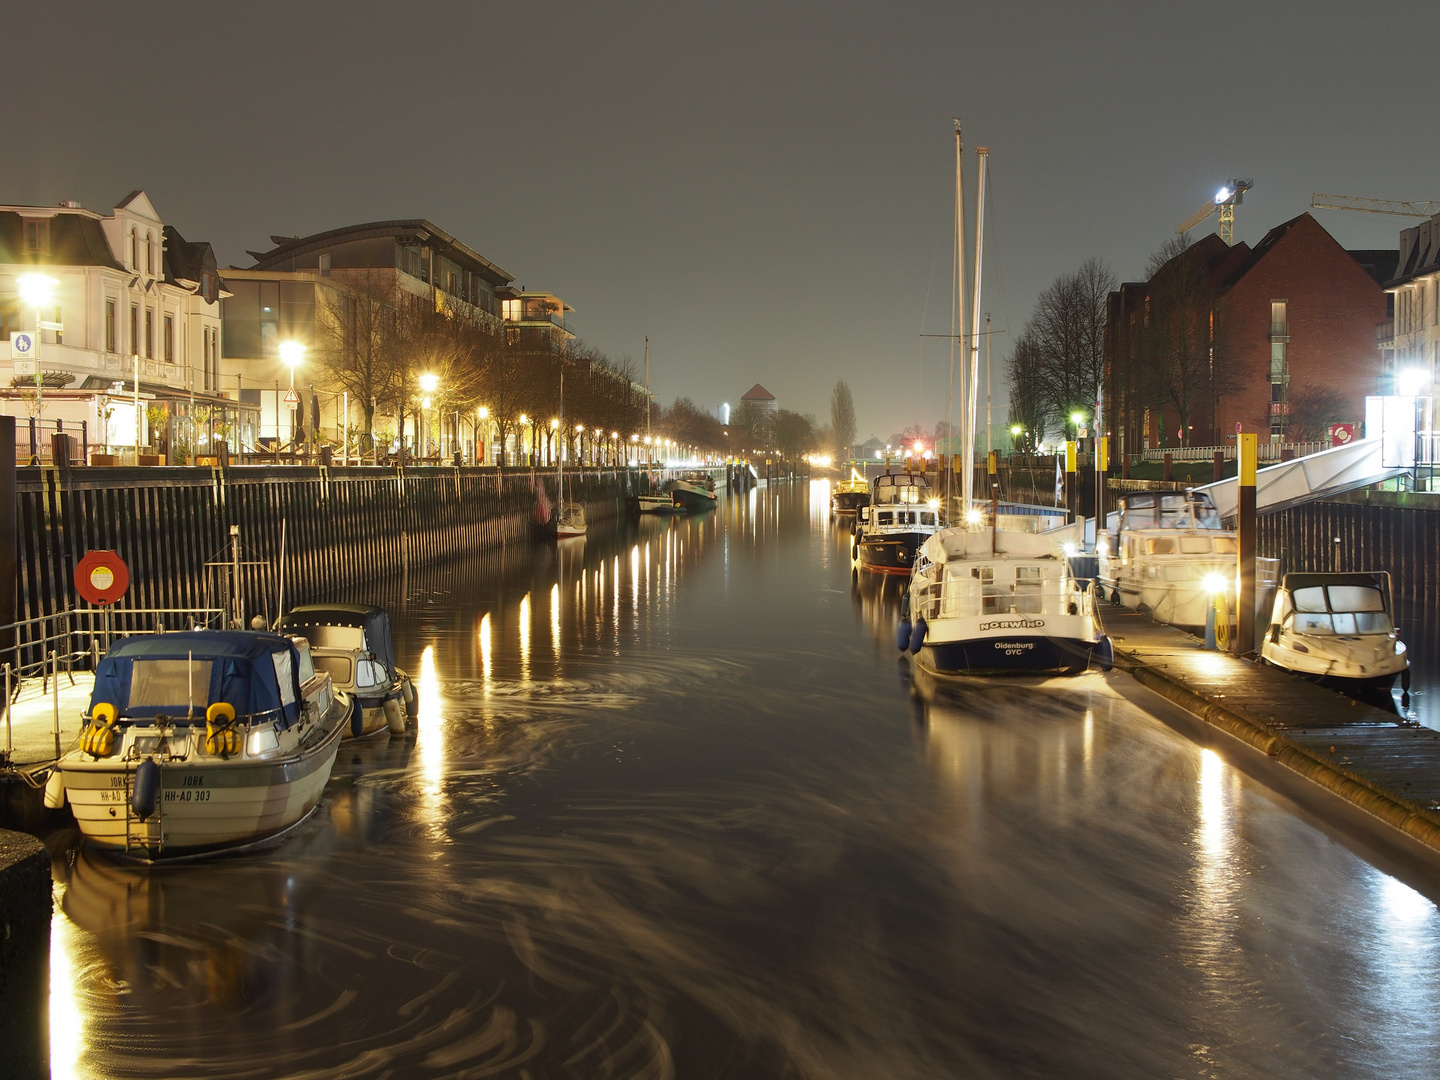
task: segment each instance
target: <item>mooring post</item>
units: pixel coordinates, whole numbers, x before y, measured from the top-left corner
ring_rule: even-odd
[[[1096,512],[1095,542],[1098,547],[1106,516],[1105,507],[1105,496],[1108,465],[1108,436],[1098,436],[1095,441],[1096,453],[1095,460],[1096,482]]]
[[[1237,435],[1237,478],[1238,482],[1237,525],[1238,574],[1237,579],[1236,652],[1243,656],[1254,650],[1255,599],[1256,482],[1258,445],[1257,433],[1242,433]]]
[[[1221,450],[1215,450],[1213,454],[1213,481],[1218,482],[1224,479],[1224,452]]]
[[[1172,452],[1166,452],[1163,456],[1163,479],[1168,482],[1173,481],[1173,469],[1174,457]]]
[[[60,714],[58,698],[59,687],[58,680],[58,652],[52,649],[50,654],[52,682],[53,728],[55,755],[57,761],[61,755],[61,735]]]
[[[1067,441],[1065,445],[1065,471],[1066,501],[1071,523],[1079,517],[1079,502],[1077,453],[1078,445],[1077,441]]]

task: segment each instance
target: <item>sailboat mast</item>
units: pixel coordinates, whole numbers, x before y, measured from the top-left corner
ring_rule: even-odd
[[[993,372],[991,343],[992,337],[990,316],[987,311],[985,318],[986,358],[986,385],[987,389],[986,406],[986,440],[987,462],[989,452],[994,448],[992,426],[992,388]]]
[[[946,504],[945,509],[947,517],[953,508],[953,483],[954,415],[953,406],[956,365],[956,354],[964,321],[963,208],[963,145],[960,119],[956,118],[955,122],[955,228],[952,276],[954,283],[954,294],[952,298],[952,319],[950,339],[950,376],[946,410],[947,434]],[[964,385],[962,372],[962,398]]]
[[[648,334],[644,342],[644,359],[646,402],[646,442],[649,443],[651,435],[650,372]]]
[[[968,403],[965,415],[963,496],[964,510],[967,518],[973,507],[974,465],[974,438],[977,409],[979,326],[983,245],[984,199],[988,147],[976,147],[978,162],[976,238],[968,373]]]

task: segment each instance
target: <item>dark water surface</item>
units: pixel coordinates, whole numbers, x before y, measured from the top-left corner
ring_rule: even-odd
[[[826,490],[800,485],[728,500],[708,516],[609,529],[549,551],[512,550],[377,590],[396,616],[402,660],[419,676],[424,702],[418,737],[344,745],[321,812],[274,851],[145,872],[57,841],[52,1035],[55,1077],[427,1078],[432,1077],[1433,1077],[1440,1073],[1440,914],[1429,899],[1357,857],[1254,782],[1130,704],[1100,674],[1030,686],[989,683],[926,703],[893,650],[895,584],[852,583],[847,543],[825,520]]]

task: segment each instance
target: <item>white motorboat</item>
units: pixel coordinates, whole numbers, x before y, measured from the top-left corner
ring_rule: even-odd
[[[865,476],[852,466],[849,478],[837,482],[832,489],[831,498],[831,511],[836,515],[856,513],[870,502],[870,486]]]
[[[869,505],[859,507],[852,535],[852,558],[857,559],[861,568],[871,573],[905,575],[910,574],[921,545],[940,528],[939,502],[924,475],[908,473],[878,475],[870,484]]]
[[[1041,533],[957,527],[938,531],[921,546],[903,608],[896,643],[914,653],[920,667],[935,675],[1070,674],[1086,671],[1093,659],[1105,671],[1113,665],[1113,649],[1098,615],[1098,595],[1092,582],[1071,575],[1066,548],[1079,538],[1079,524]]]
[[[1387,572],[1356,573],[1286,573],[1278,589],[1271,621],[1260,653],[1265,662],[1346,691],[1391,690],[1398,674],[1407,694],[1410,680],[1408,650],[1399,637],[1392,618],[1390,578]]]
[[[1097,542],[1100,582],[1112,599],[1126,607],[1148,613],[1158,621],[1194,631],[1203,631],[1217,586],[1233,580],[1236,570],[1237,534],[1223,528],[1218,511],[1207,492],[1187,491],[1183,492],[1133,492],[1122,495],[1117,536]]]
[[[314,667],[329,674],[335,689],[349,695],[354,703],[346,738],[365,737],[386,730],[395,735],[404,734],[408,717],[418,716],[418,695],[408,675],[396,665],[389,617],[384,607],[356,604],[304,604],[286,613],[279,625],[282,632],[306,638]]]
[[[347,695],[334,691],[330,675],[314,669],[306,640],[262,631],[198,631],[126,637],[115,643],[100,662],[80,744],[60,758],[46,798],[67,797],[84,839],[101,848],[151,862],[240,847],[282,833],[306,817],[320,801],[353,707]]]
[[[556,532],[557,538],[562,539],[585,536],[588,528],[584,507],[580,504],[571,502],[563,504],[558,512],[556,522]]]
[[[675,503],[691,513],[702,512],[713,508],[717,505],[718,499],[713,479],[704,473],[692,472],[670,482],[669,489]]]
[[[673,495],[666,493],[659,494],[640,494],[631,497],[631,509],[638,514],[667,514],[674,513],[680,508],[676,505]]]

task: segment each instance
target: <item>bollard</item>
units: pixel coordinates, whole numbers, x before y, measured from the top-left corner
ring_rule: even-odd
[[[58,699],[59,684],[58,679],[58,654],[55,650],[51,650],[50,658],[51,662],[53,718],[53,728],[55,751],[55,757],[57,761],[61,755],[61,738],[60,715]]]
[[[1173,453],[1167,452],[1163,456],[1163,479],[1166,481],[1173,481]]]
[[[1256,486],[1258,439],[1256,433],[1243,433],[1237,434],[1237,537],[1238,585],[1235,627],[1236,652],[1244,656],[1254,650],[1255,600]]]
[[[1224,453],[1220,449],[1213,452],[1213,480],[1217,482],[1224,479]]]
[[[13,754],[13,736],[11,710],[12,678],[11,665],[7,662],[4,666],[4,687],[5,697],[3,705],[6,737],[5,758],[5,763],[9,765]]]
[[[1078,477],[1077,473],[1078,443],[1074,441],[1067,441],[1065,445],[1065,471],[1066,503],[1069,514],[1069,521],[1073,523],[1077,519],[1079,512],[1079,502]]]

